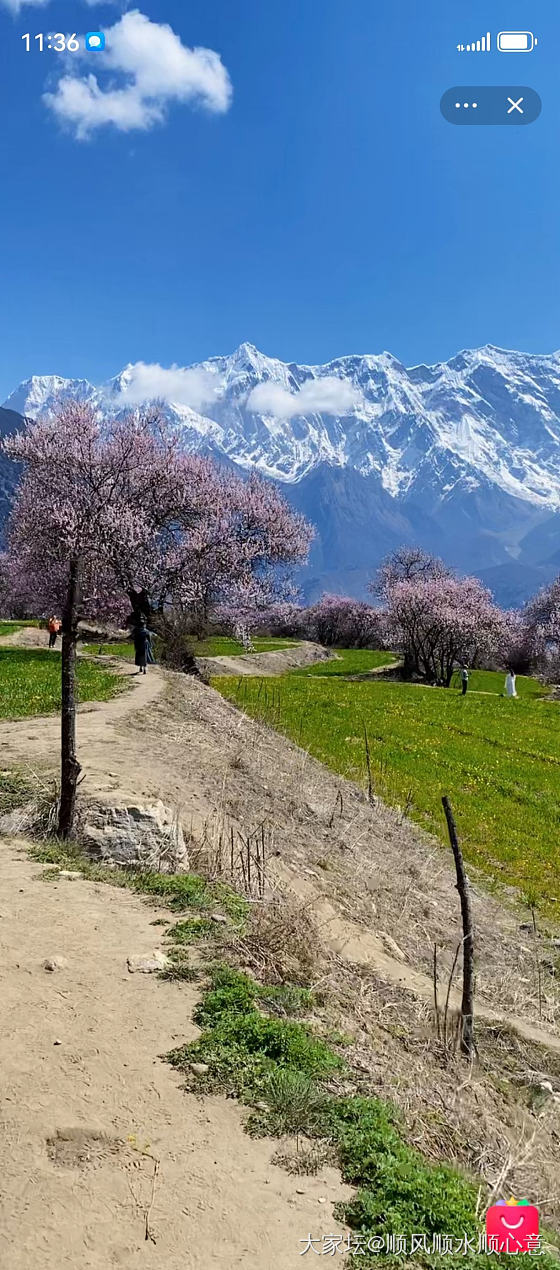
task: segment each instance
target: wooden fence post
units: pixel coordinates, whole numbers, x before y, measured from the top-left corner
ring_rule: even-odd
[[[474,942],[472,916],[468,883],[461,848],[459,843],[455,821],[448,797],[444,796],[442,801],[455,863],[457,881],[456,885],[460,897],[463,933],[463,987],[461,1009],[461,1052],[472,1059],[476,1051],[474,1036]]]

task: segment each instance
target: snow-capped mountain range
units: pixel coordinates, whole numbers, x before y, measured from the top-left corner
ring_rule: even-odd
[[[244,470],[254,468],[284,485],[287,496],[317,524],[319,532],[305,586],[311,595],[324,586],[360,593],[380,557],[393,546],[410,539],[438,551],[459,567],[482,574],[506,602],[518,600],[560,568],[560,352],[542,357],[488,347],[460,353],[447,363],[407,368],[390,354],[342,357],[322,366],[286,364],[245,343],[230,356],[213,358],[185,369],[132,364],[102,386],[55,376],[34,376],[22,383],[5,402],[6,408],[33,419],[51,410],[62,397],[89,399],[102,414],[123,410],[154,397],[165,399],[165,412],[180,430],[186,446],[227,461]]]

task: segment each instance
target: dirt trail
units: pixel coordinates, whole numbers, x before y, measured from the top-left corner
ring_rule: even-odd
[[[252,1140],[242,1130],[242,1116],[235,1102],[211,1098],[201,1100],[181,1090],[178,1075],[157,1056],[197,1035],[190,1020],[196,989],[127,972],[126,956],[151,950],[159,944],[162,930],[150,924],[158,913],[128,892],[81,881],[42,881],[42,869],[29,861],[21,847],[3,840],[0,850],[0,993],[3,1005],[0,1058],[3,1082],[0,1148],[0,1264],[14,1270],[111,1270],[135,1270],[140,1265],[156,1270],[209,1270],[214,1266],[290,1270],[300,1264],[298,1239],[333,1230],[332,1203],[348,1192],[335,1170],[323,1169],[318,1177],[294,1178],[270,1163],[276,1143]],[[155,1159],[160,1162],[148,1224],[156,1242],[145,1238],[146,1211],[151,1201]],[[66,958],[68,966],[49,974],[42,963],[55,955]]]
[[[46,648],[48,648],[48,631],[37,628],[29,627],[24,628],[11,632],[0,637],[0,647]]]
[[[197,658],[199,665],[211,675],[253,675],[258,676],[262,675],[271,676],[283,674],[290,669],[301,667],[332,659],[332,654],[319,644],[306,641],[287,648],[269,652],[202,658]]]

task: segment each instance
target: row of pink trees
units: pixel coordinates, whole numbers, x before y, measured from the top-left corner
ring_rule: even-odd
[[[440,560],[416,548],[403,548],[391,555],[383,564],[371,589],[383,606],[386,617],[388,639],[403,652],[406,673],[415,673],[431,681],[449,685],[455,664],[459,662],[474,666],[494,665],[525,673],[535,669],[552,679],[560,675],[560,577],[543,589],[520,611],[504,611],[494,603],[491,593],[475,578],[460,578]]]
[[[60,836],[67,837],[73,827],[79,767],[76,751],[76,653],[79,618],[121,617],[131,608],[135,620],[148,619],[153,609],[172,603],[201,609],[226,598],[250,596],[252,601],[270,602],[282,589],[283,571],[306,558],[312,530],[303,518],[290,510],[276,488],[254,476],[247,482],[218,470],[210,460],[185,454],[157,410],[100,424],[90,405],[68,401],[54,417],[28,425],[24,431],[4,441],[2,451],[23,466],[9,525],[8,548],[0,574],[12,604],[35,612],[62,611],[62,672]]]
[[[456,665],[509,668],[523,674],[535,669],[549,677],[560,677],[560,578],[539,593],[522,611],[505,611],[495,604],[490,593],[477,578],[457,576],[444,562],[419,548],[404,548],[391,553],[383,562],[370,589],[375,601],[372,605],[349,597],[325,594],[312,607],[304,608],[294,603],[277,604],[263,612],[255,610],[245,616],[252,630],[260,629],[276,634],[316,640],[326,646],[375,648],[390,647],[403,653],[404,674],[449,687]]]

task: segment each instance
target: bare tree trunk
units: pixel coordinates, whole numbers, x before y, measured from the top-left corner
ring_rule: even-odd
[[[152,605],[147,591],[143,588],[139,590],[132,588],[126,592],[131,603],[132,611],[131,616],[132,620],[131,624],[138,624],[149,621],[152,613]]]
[[[476,1051],[474,1036],[474,947],[473,926],[468,883],[461,849],[458,838],[454,817],[448,797],[444,796],[442,801],[447,823],[450,841],[454,857],[457,877],[457,888],[460,897],[463,933],[463,986],[461,1010],[461,1052],[472,1058]]]
[[[76,754],[76,650],[78,630],[78,612],[81,568],[79,560],[72,560],[70,564],[68,587],[62,623],[61,764],[61,786],[58,831],[61,838],[68,838],[74,825],[77,784],[81,769]]]

